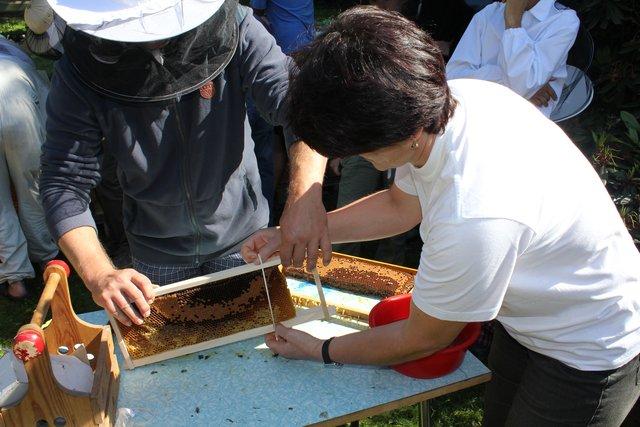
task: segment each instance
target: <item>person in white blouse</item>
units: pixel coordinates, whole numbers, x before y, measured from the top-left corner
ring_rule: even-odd
[[[575,41],[580,23],[579,19],[574,11],[553,0],[508,0],[488,5],[474,16],[449,61],[446,67],[447,79],[469,78],[486,80],[498,83],[508,87],[536,105],[545,116],[549,117],[562,91],[564,81],[567,75],[566,63],[569,51]]]

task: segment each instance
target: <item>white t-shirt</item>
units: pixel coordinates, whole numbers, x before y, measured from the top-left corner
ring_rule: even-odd
[[[413,296],[414,303],[426,313],[443,321],[484,321],[497,318],[514,338],[525,347],[581,370],[606,370],[622,366],[640,352],[640,256],[609,195],[591,165],[560,128],[541,114],[532,104],[500,85],[479,80],[455,80],[448,82],[459,105],[443,134],[437,137],[428,162],[421,168],[405,165],[397,170],[395,184],[405,192],[419,197],[423,216],[420,231],[424,244]]]
[[[531,98],[548,81],[559,99],[567,74],[566,63],[569,51],[575,40],[580,22],[575,12],[561,5],[554,0],[540,0],[535,6],[523,14],[521,27],[506,29],[504,16],[505,4],[501,2],[496,2],[487,6],[474,16],[447,64],[446,70],[448,79],[473,78],[491,81],[508,87],[527,99]],[[554,109],[556,101],[550,100],[548,105],[539,108],[548,117]]]

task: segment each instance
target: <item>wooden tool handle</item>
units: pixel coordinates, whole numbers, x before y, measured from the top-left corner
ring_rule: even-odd
[[[320,277],[316,268],[313,268],[312,272],[317,289],[321,307],[324,314],[324,319],[329,321],[330,316],[327,305],[322,286]]]
[[[58,260],[53,260],[47,264],[44,275],[46,282],[46,284],[31,319],[31,323],[42,327],[42,324],[49,311],[50,305],[63,274],[69,278],[70,270],[68,266],[65,262]]]

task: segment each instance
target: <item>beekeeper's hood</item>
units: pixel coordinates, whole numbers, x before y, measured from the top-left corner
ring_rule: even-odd
[[[230,61],[237,45],[238,27],[235,17],[238,0],[48,0],[51,7],[67,24],[63,39],[64,50],[81,79],[95,90],[106,96],[127,102],[146,102],[170,99],[197,89],[218,75]]]

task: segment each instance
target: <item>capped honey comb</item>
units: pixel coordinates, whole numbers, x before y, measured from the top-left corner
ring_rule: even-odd
[[[408,293],[414,288],[415,273],[408,272],[406,268],[334,253],[328,266],[324,266],[320,255],[317,262],[317,270],[323,284],[354,293],[368,295],[385,298],[390,296]],[[284,273],[288,276],[313,282],[313,274],[306,272],[306,261],[303,268],[287,267]]]
[[[253,272],[156,297],[151,307],[151,313],[142,326],[119,324],[122,337],[130,356],[133,360],[158,354],[167,351],[219,338],[250,329],[272,324],[262,273],[258,270]],[[277,267],[265,269],[275,321],[280,322],[295,317],[296,312],[284,277]]]

